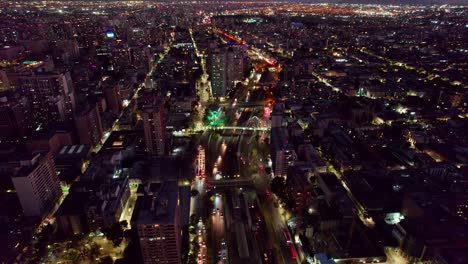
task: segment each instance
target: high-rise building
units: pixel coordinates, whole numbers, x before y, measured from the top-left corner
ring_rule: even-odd
[[[45,125],[53,122],[71,120],[75,103],[73,87],[70,72],[64,73],[40,73],[24,76],[20,76],[19,79],[22,91],[27,99],[34,121],[34,126]]]
[[[273,106],[273,110],[271,114],[271,128],[282,127],[284,111],[284,105],[281,103],[277,103]]]
[[[274,175],[278,177],[286,177],[288,168],[294,164],[294,162],[297,158],[297,156],[293,146],[289,142],[287,131],[286,127],[276,127],[271,129],[271,156],[272,158]]]
[[[165,155],[166,133],[166,129],[167,115],[165,110],[163,101],[159,101],[151,105],[147,105],[143,107],[143,114],[142,112],[143,120],[144,134],[146,149],[150,154],[157,155]]]
[[[122,103],[120,89],[120,85],[118,84],[111,84],[108,86],[103,87],[103,93],[107,103],[107,105],[114,114],[119,114],[122,109]]]
[[[132,217],[132,226],[137,229],[144,264],[181,264],[181,237],[180,214],[180,201],[178,185],[176,181],[167,181],[162,183],[154,183],[146,186],[146,193],[138,198],[135,211]]]
[[[219,50],[214,50],[209,56],[209,66],[210,66],[209,70],[210,74],[211,82],[212,95],[215,97],[222,97],[226,95],[227,88],[226,63],[226,53]]]
[[[38,154],[29,159],[21,162],[21,167],[12,178],[13,183],[22,207],[24,215],[30,217],[42,217],[53,209],[57,204],[62,193],[58,176],[56,172],[55,166],[52,158],[48,155],[44,156]]]
[[[225,96],[228,91],[234,88],[237,82],[242,81],[244,73],[244,57],[243,52],[240,48],[236,47],[230,47],[226,49],[218,49],[211,52],[209,56],[209,68],[210,72],[211,84],[213,96],[218,97]]]
[[[239,47],[235,46],[227,48],[226,57],[226,81],[227,89],[229,90],[234,88],[236,83],[242,81],[244,76],[244,53]]]
[[[110,72],[114,70],[112,51],[112,50],[111,46],[107,43],[102,44],[96,47],[96,59],[101,68],[104,72]]]
[[[11,141],[17,140],[22,137],[26,135],[27,131],[27,125],[25,119],[24,108],[22,104],[18,100],[14,98],[9,98],[5,97],[0,97],[0,142]]]
[[[80,143],[86,145],[90,146],[94,146],[98,144],[103,134],[101,120],[98,105],[94,103],[94,105],[86,107],[84,110],[75,114],[75,120],[76,130],[77,130]]]

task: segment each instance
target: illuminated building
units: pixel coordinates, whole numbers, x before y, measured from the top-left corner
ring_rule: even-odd
[[[144,106],[143,113],[144,138],[145,138],[146,149],[150,154],[157,155],[165,155],[166,131],[167,115],[162,101],[158,101],[155,105],[150,105]]]
[[[143,262],[146,264],[157,264],[161,263],[172,264],[177,264],[181,263],[181,237],[180,214],[180,202],[178,185],[176,181],[168,181],[161,183],[154,183],[146,186],[146,193],[139,196],[131,222],[133,226],[137,229]]]
[[[244,59],[243,52],[240,48],[236,47],[229,47],[226,53],[226,81],[227,89],[233,89],[236,83],[242,81],[244,76],[243,77],[244,69]]]
[[[272,128],[271,133],[271,155],[273,163],[273,167],[274,175],[278,177],[286,177],[287,173],[288,167],[292,166],[297,158],[297,156],[293,146],[289,142],[286,128],[282,127],[280,128]]]
[[[130,195],[130,190],[128,186],[128,178],[123,179],[115,179],[109,184],[109,189],[103,190],[95,189],[91,188],[85,191],[84,195],[91,196],[91,199],[84,205],[84,212],[88,226],[91,231],[96,231],[104,228],[109,227],[118,222]]]
[[[86,108],[80,112],[75,115],[75,123],[80,143],[86,145],[90,146],[94,146],[98,144],[103,134],[101,120],[99,110],[97,104]]]
[[[205,151],[203,147],[199,146],[198,149],[198,151],[196,163],[197,172],[196,175],[200,177],[204,177],[206,176],[205,171]]]
[[[22,91],[27,99],[31,112],[33,118],[36,126],[48,124],[54,122],[71,120],[73,110],[75,103],[73,86],[70,74],[71,73],[68,72],[64,73],[39,73],[28,76],[20,76],[19,79]]]
[[[97,61],[101,68],[104,72],[109,72],[114,70],[113,63],[112,50],[110,44],[106,43],[100,45],[96,47],[96,55]]]
[[[240,48],[236,47],[230,47],[226,50],[214,50],[209,56],[209,66],[211,80],[211,84],[213,96],[218,97],[225,96],[227,91],[234,88],[234,85],[238,82],[243,80],[244,66],[244,57],[243,52]]]
[[[21,161],[22,166],[18,172],[12,178],[13,183],[25,216],[36,217],[41,217],[52,210],[57,203],[61,195],[61,191],[59,179],[56,172],[54,162],[50,156],[42,156],[39,154],[29,159]]]
[[[226,95],[227,86],[226,65],[226,53],[218,50],[212,52],[209,57],[210,63],[210,67],[209,69],[210,73],[212,93],[214,97],[222,97]]]

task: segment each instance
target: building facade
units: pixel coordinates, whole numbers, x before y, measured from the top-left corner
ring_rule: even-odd
[[[145,106],[143,110],[143,115],[144,137],[146,146],[146,150],[153,155],[165,155],[166,131],[167,115],[162,103],[156,104],[158,105]]]
[[[101,120],[98,105],[96,104],[86,108],[82,111],[76,114],[74,120],[75,118],[75,123],[80,143],[84,145],[93,146],[97,145],[101,139],[103,133],[102,128]]]
[[[107,103],[108,108],[115,114],[119,114],[122,109],[122,102],[120,88],[122,87],[118,84],[115,84],[103,87],[103,93]]]
[[[59,121],[66,121],[71,120],[75,102],[73,87],[70,72],[64,73],[39,73],[28,76],[20,76],[19,79],[21,89],[28,101],[28,105],[36,127],[42,125],[44,125]]]
[[[181,237],[180,214],[180,202],[178,185],[176,181],[170,181],[159,184],[154,192],[148,192],[143,196],[138,198],[137,204],[138,212],[134,213],[132,220],[132,225],[136,227],[138,234],[144,264],[181,264]]]
[[[234,88],[236,83],[242,81],[244,76],[244,56],[243,52],[239,47],[235,46],[236,47],[231,47],[227,49],[226,54],[226,77],[227,89],[230,90]]]
[[[271,155],[274,175],[278,177],[286,177],[288,168],[294,164],[295,160],[297,160],[297,155],[292,144],[289,143],[289,138],[286,127],[276,127],[271,130]]]
[[[12,178],[14,186],[22,207],[24,215],[30,217],[42,217],[53,209],[58,202],[62,194],[58,176],[56,172],[54,163],[51,157],[46,156],[37,155],[27,161],[21,161],[22,165],[19,171]]]
[[[210,73],[211,83],[212,95],[215,97],[222,97],[226,95],[227,87],[226,65],[227,59],[225,53],[219,50],[216,50],[211,53],[209,57],[210,65],[209,71]]]

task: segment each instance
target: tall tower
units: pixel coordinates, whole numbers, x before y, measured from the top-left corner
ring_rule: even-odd
[[[43,156],[37,155],[26,161],[21,161],[22,166],[18,172],[12,177],[12,181],[21,204],[25,216],[36,217],[42,217],[53,209],[53,207],[57,204],[62,193],[58,176],[56,172],[55,165],[52,159],[49,155]]]
[[[137,208],[132,217],[132,226],[136,228],[138,236],[144,264],[158,264],[162,263],[171,264],[181,264],[181,243],[180,204],[179,189],[176,181],[167,181],[169,182],[157,183],[148,186],[148,192],[144,195],[138,197],[136,208]]]
[[[197,155],[196,164],[197,171],[196,176],[199,177],[204,177],[206,176],[205,171],[205,151],[203,147],[201,146],[199,146],[197,150],[198,151]]]
[[[222,97],[226,95],[227,82],[226,75],[226,53],[219,50],[215,50],[210,55],[210,75],[211,81],[212,93],[214,97]]]
[[[106,100],[107,104],[111,111],[115,114],[119,114],[122,109],[121,91],[121,87],[120,84],[114,84],[107,86],[103,87],[103,93]]]
[[[93,106],[89,106],[80,112],[75,115],[75,123],[78,134],[79,139],[81,144],[90,146],[94,146],[98,144],[103,134],[101,120],[99,111],[97,103]]]
[[[226,53],[226,77],[227,89],[233,89],[236,82],[242,81],[244,74],[244,60],[243,51],[238,47],[229,47]]]
[[[144,106],[143,111],[143,118],[144,134],[146,149],[150,154],[155,155],[165,155],[166,133],[166,128],[167,116],[166,112],[164,108],[164,103],[160,101],[155,105]]]

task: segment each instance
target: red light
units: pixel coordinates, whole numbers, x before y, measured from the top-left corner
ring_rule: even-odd
[[[264,109],[264,119],[268,119],[269,118],[272,111],[272,109],[268,106],[267,105]],[[270,103],[269,104],[270,106]]]
[[[291,242],[290,246],[291,256],[292,259],[296,259],[297,258],[297,254],[293,244]]]

